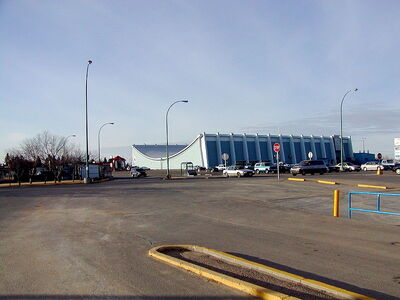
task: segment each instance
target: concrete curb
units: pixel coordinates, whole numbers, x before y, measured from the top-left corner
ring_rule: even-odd
[[[68,185],[83,184],[83,180],[73,180],[75,181],[69,180],[65,180],[60,182],[49,181],[45,183],[43,182],[31,182],[33,183],[25,182],[21,183],[21,186],[17,183],[4,183],[0,184],[0,188],[6,188],[23,187],[44,186]],[[113,178],[106,178],[102,179],[93,181],[93,183],[99,183],[113,180]]]
[[[215,272],[179,259],[163,254],[158,250],[173,249],[183,249],[203,253],[240,266],[265,273],[277,278],[290,281],[301,284],[314,289],[328,293],[332,295],[341,297],[344,299],[352,299],[373,300],[375,299],[360,294],[351,292],[343,289],[310,279],[280,270],[254,262],[233,255],[209,248],[193,245],[164,245],[150,249],[148,254],[153,257],[201,276],[215,281],[257,297],[264,299],[276,299],[293,300],[298,298],[290,296],[267,289],[220,273]]]
[[[295,178],[289,177],[288,180],[291,181],[307,181],[303,178]]]
[[[313,180],[301,178],[295,178],[289,177],[288,180],[293,181],[303,181],[314,182],[323,184],[338,185],[346,185],[351,186],[354,184],[346,184],[337,182],[320,180]],[[356,184],[353,186],[364,188],[386,189],[396,189],[385,186],[371,185],[365,184]]]
[[[326,184],[335,185],[338,183],[336,182],[330,181],[318,180],[316,181],[319,183]]]
[[[389,187],[385,186],[380,186],[370,185],[362,184],[358,184],[357,187],[369,188],[382,189],[389,189]]]

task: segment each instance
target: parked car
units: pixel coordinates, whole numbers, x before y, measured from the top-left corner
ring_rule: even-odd
[[[236,166],[228,166],[223,172],[223,176],[228,177],[234,176],[237,177],[249,177],[254,175],[254,171],[249,169],[240,168]]]
[[[244,166],[245,170],[246,169],[254,170],[254,164],[252,163],[246,163]]]
[[[368,171],[370,170],[377,171],[378,169],[383,170],[386,168],[378,162],[376,161],[371,161],[361,165],[361,169],[364,171]]]
[[[271,162],[259,162],[254,165],[254,169],[255,173],[259,174],[260,173],[270,173],[272,170],[273,169],[276,171],[276,166],[273,168],[272,169],[273,165]]]
[[[134,168],[132,167],[130,171],[130,173],[131,177],[135,178],[142,177],[146,177],[147,175],[146,171],[144,169],[140,168]]]
[[[361,170],[361,167],[358,165],[353,164],[349,162],[344,162],[343,165],[343,170],[346,171],[352,172],[353,171],[357,171],[357,172]],[[334,167],[339,171],[341,167],[341,163],[339,163]]]
[[[197,165],[192,168],[198,171],[202,171],[206,170],[206,168],[202,166]]]
[[[393,168],[392,167],[393,172],[394,172],[398,175],[400,175],[400,163],[396,163],[398,164],[395,164]]]
[[[303,161],[302,161],[298,164],[294,166],[290,169],[290,173],[294,176],[298,174],[303,174],[301,175],[309,174],[313,175],[316,173],[323,174],[329,171],[325,164],[322,160],[305,160]]]
[[[284,162],[279,162],[279,169],[280,173],[283,173],[290,172],[291,166],[292,168],[292,165]],[[275,166],[276,168],[276,163]]]
[[[388,159],[390,160],[383,160],[380,162],[382,166],[384,166],[385,169],[394,169],[392,168],[396,165],[395,164],[394,160]]]
[[[219,165],[215,167],[216,169],[217,167],[218,171],[222,171],[226,169],[224,168],[226,168],[224,164],[219,164]]]

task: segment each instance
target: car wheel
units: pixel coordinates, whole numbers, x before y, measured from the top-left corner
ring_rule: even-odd
[[[400,175],[400,168],[396,169],[395,173],[398,175]]]
[[[364,166],[363,171],[367,171],[367,168],[365,167]]]
[[[228,173],[223,173],[223,176],[227,178],[228,177]]]
[[[314,175],[314,172],[309,173],[312,175]]]
[[[350,172],[354,171],[352,169],[348,169],[349,173]]]
[[[325,173],[323,172],[318,173],[321,175],[322,175]]]
[[[296,173],[292,173],[293,176],[296,176],[298,174]]]
[[[240,178],[241,176],[240,172],[237,172],[237,178]]]
[[[256,172],[256,174],[259,174],[260,172],[261,171],[257,169]]]
[[[302,171],[301,173],[303,176],[306,175],[305,171]]]

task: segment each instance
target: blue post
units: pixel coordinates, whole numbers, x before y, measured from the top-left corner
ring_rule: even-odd
[[[378,211],[380,211],[380,196],[382,195],[378,194],[377,196],[376,209]]]
[[[352,219],[350,218],[352,217],[351,210],[351,199],[352,201],[351,197],[352,193],[350,191],[348,194],[348,218]]]

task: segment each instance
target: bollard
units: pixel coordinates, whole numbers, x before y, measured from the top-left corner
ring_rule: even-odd
[[[335,217],[339,217],[339,199],[340,191],[338,190],[334,190],[333,208],[333,216]]]
[[[383,175],[383,173],[382,169],[378,168],[376,174],[379,175]]]

